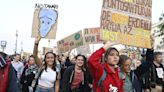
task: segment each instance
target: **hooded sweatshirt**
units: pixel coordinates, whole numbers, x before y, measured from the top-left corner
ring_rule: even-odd
[[[119,77],[118,72],[118,68],[115,68],[115,72],[112,71],[109,67],[107,63],[102,64],[99,62],[103,54],[104,52],[105,54],[105,52],[104,48],[100,48],[100,49],[93,53],[89,58],[88,62],[89,68],[91,72],[91,76],[93,77],[93,90],[96,92],[123,92],[123,83]],[[98,83],[98,82],[104,71],[105,70],[106,72],[106,77],[102,82],[99,86]],[[119,91],[112,91],[113,89],[117,89]]]

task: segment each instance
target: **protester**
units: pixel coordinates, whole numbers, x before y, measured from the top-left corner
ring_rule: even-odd
[[[141,63],[145,62],[146,60],[146,55],[147,54],[143,53],[141,55],[142,59],[141,57]]]
[[[146,88],[148,89],[144,89],[147,90],[147,92],[162,92],[164,83],[164,77],[163,72],[164,74],[164,68],[162,64],[162,60],[163,62],[162,57],[162,53],[160,52],[155,52],[154,55],[154,60],[152,66],[150,67],[148,75],[144,76],[148,79],[150,80],[144,85],[148,85],[150,86]]]
[[[62,83],[64,72],[67,68],[65,65],[66,60],[66,56],[65,58],[64,54],[62,54],[58,56],[58,60],[60,63],[60,69],[61,67],[60,72],[60,87],[59,91],[61,92],[62,87]]]
[[[34,79],[32,84],[34,86],[32,87],[36,87],[36,91],[34,92],[59,92],[59,79],[58,75],[59,75],[57,71],[56,70],[56,55],[52,52],[48,52],[45,54],[44,63],[45,61],[44,65],[41,60],[38,57],[38,46],[41,38],[40,34],[35,40],[35,43],[33,51],[34,58],[37,65],[40,69],[38,74],[36,74],[35,79],[35,80]],[[33,83],[35,82],[37,83]],[[35,91],[35,88],[34,89]],[[35,84],[35,86],[34,85]]]
[[[20,81],[20,78],[24,68],[24,64],[20,61],[21,57],[20,54],[15,54],[14,58],[15,59],[11,62],[15,70],[16,70],[18,81]]]
[[[8,58],[7,54],[6,54],[2,52],[0,52],[0,92],[19,92],[17,80],[16,75],[16,73],[11,63],[9,58]]]
[[[118,69],[117,65],[119,61],[119,53],[117,49],[110,47],[119,43],[113,42],[108,41],[104,46],[95,52],[91,55],[88,61],[89,67],[91,74],[91,75],[93,78],[93,92],[123,92],[122,86],[123,88],[123,82],[121,82],[121,81],[118,74]],[[102,65],[99,61],[101,60],[104,53],[105,53],[104,58],[105,61]]]
[[[131,70],[131,67],[130,67],[132,63],[132,61],[128,56],[124,55],[120,55],[119,62],[120,69],[119,74],[119,76],[122,80],[124,84],[123,83],[123,88],[124,92],[142,92],[142,81],[141,83],[142,79],[142,75],[148,71],[151,66],[152,62],[153,59],[151,59],[153,55],[153,50],[148,49],[147,52],[147,58],[150,58],[145,60],[147,60],[148,61],[144,62],[134,70]]]
[[[62,87],[61,91],[62,90],[61,92],[89,92],[89,87],[88,78],[89,74],[87,72],[86,65],[87,59],[84,55],[80,55],[80,54],[75,57],[76,61],[75,60],[75,65],[73,65],[67,68],[64,73],[62,83]]]
[[[38,69],[35,63],[33,55],[31,55],[28,60],[26,65],[25,66],[21,77],[20,82],[22,85],[22,92],[32,92],[31,88],[32,89],[31,87],[32,81],[34,79],[36,72],[37,74],[37,69]]]

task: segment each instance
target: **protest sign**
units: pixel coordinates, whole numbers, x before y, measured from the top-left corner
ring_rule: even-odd
[[[33,17],[32,31],[32,35],[30,36],[35,37],[37,37],[38,34],[41,35],[42,38],[53,39],[57,38],[56,37],[57,26],[58,16],[57,5],[41,4],[35,4],[35,9]]]
[[[151,24],[152,0],[103,0],[103,3],[101,15],[101,21],[100,38],[103,40],[119,41],[120,42],[123,44],[128,45],[139,47],[147,48],[151,48],[150,36],[151,34]]]
[[[66,52],[73,49],[83,45],[82,31],[79,31],[75,33],[57,42],[58,51],[61,52]]]

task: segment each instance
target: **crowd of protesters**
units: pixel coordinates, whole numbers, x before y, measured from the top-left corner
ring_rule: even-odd
[[[141,55],[143,57],[142,60],[135,58],[135,54],[131,53],[128,55],[121,55],[117,49],[111,46],[118,44],[118,43],[109,41],[104,44],[105,45],[90,55],[88,58],[84,55],[79,54],[75,56],[75,57],[71,59],[63,54],[57,55],[52,52],[47,52],[45,55],[43,60],[38,57],[38,48],[41,38],[39,35],[35,40],[34,46],[33,53],[27,60],[23,59],[21,61],[21,54],[15,54],[13,58],[9,57],[6,53],[0,52],[0,92],[164,92],[164,68],[162,64],[163,60],[162,53],[160,52],[156,52],[152,49],[147,49],[146,53]]]

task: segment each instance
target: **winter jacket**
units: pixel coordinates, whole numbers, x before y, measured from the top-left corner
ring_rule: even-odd
[[[74,71],[75,73],[74,69],[75,71],[75,66],[74,65],[69,67],[65,70],[63,77],[62,83],[62,87],[61,92],[72,92],[71,89],[71,84],[73,80],[74,76]],[[84,72],[84,79],[81,84],[78,90],[78,91],[75,92],[88,92],[88,88],[89,90],[88,86],[87,77],[88,75],[86,71],[82,71]]]
[[[31,71],[31,73],[27,75],[25,74],[27,69],[30,67],[28,66],[27,64],[24,68],[22,75],[20,79],[20,83],[22,84],[22,92],[29,92],[29,85],[30,87],[35,76],[35,73],[38,71],[35,70]]]
[[[123,88],[123,83],[119,77],[118,72],[118,68],[116,68],[116,72],[115,73],[109,68],[107,63],[102,64],[100,63],[99,62],[102,56],[105,52],[106,51],[102,48],[100,48],[100,49],[93,53],[89,58],[88,63],[91,74],[91,75],[93,78],[93,90],[97,92],[110,92],[109,90],[111,90],[113,88],[117,88],[118,92],[123,92],[122,86]],[[98,82],[104,71],[105,68],[106,72],[106,77],[102,82],[99,86],[98,83]],[[110,91],[112,92],[114,91]]]
[[[5,66],[5,67],[0,69],[1,73],[3,70],[3,76],[2,74],[3,78],[1,79],[0,80],[0,92],[19,92],[17,80],[16,73],[12,65],[9,60],[5,61],[7,62]]]
[[[152,64],[153,60],[153,53],[154,51],[150,49],[147,49],[146,56],[146,61],[142,63],[139,67],[136,68],[136,70],[133,70],[131,71],[129,77],[130,75],[130,78],[132,85],[133,92],[142,92],[143,84],[142,85],[144,74],[148,72],[150,67],[151,67],[153,63]],[[121,72],[121,70],[119,73],[120,76]]]

